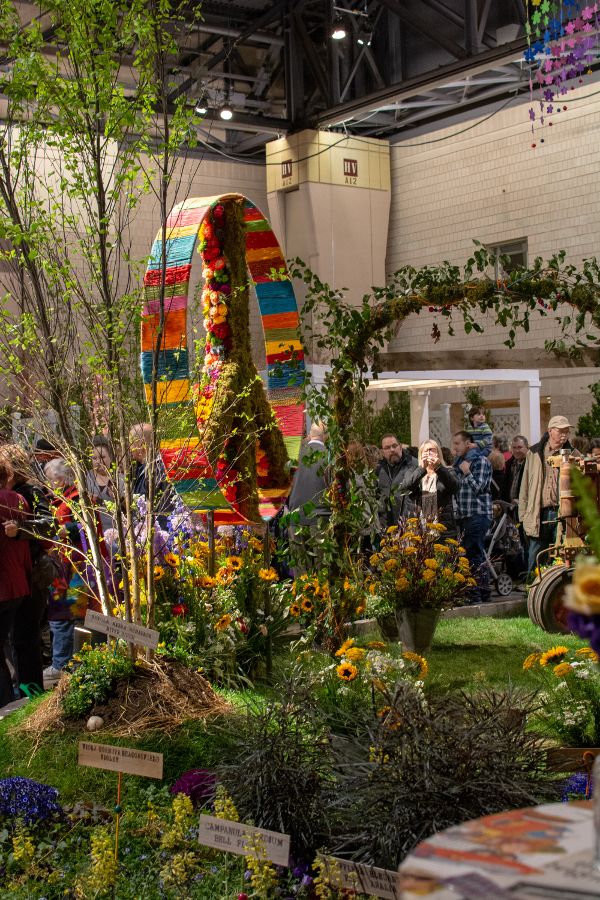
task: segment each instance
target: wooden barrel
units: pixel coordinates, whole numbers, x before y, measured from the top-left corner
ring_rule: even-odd
[[[529,617],[533,622],[545,631],[551,633],[571,633],[567,623],[567,610],[564,604],[565,589],[571,582],[573,570],[571,566],[552,566],[543,571],[533,583],[529,591],[527,600]]]

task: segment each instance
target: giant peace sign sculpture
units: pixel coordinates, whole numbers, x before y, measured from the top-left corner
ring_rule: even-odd
[[[141,367],[148,403],[154,394],[160,410],[160,450],[168,476],[188,507],[195,510],[214,510],[217,523],[251,522],[273,517],[284,502],[290,483],[288,460],[298,457],[304,424],[302,396],[304,357],[298,331],[299,317],[295,296],[283,255],[267,220],[251,201],[236,193],[187,201],[175,206],[167,220],[164,266],[161,231],[155,239],[144,280],[145,300],[143,309]],[[204,285],[202,300],[206,336],[202,369],[196,377],[190,370],[188,339],[188,299],[193,251],[197,243],[202,258]],[[252,360],[250,338],[248,272],[255,288],[263,327],[268,370],[266,390]]]

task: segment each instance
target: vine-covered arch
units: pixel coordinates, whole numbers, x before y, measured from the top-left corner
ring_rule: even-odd
[[[155,402],[160,411],[160,450],[169,478],[188,507],[200,511],[214,510],[216,522],[229,523],[269,519],[277,513],[289,491],[289,459],[297,459],[304,427],[304,356],[299,334],[299,316],[293,288],[280,246],[266,218],[252,201],[236,193],[219,196],[187,200],[174,207],[153,245],[144,280],[141,368],[148,403]],[[206,334],[202,371],[196,377],[190,369],[188,338],[188,299],[193,253],[197,243],[202,259],[204,286],[202,301]],[[250,337],[248,273],[255,288],[264,333],[267,368],[267,391],[252,360]]]

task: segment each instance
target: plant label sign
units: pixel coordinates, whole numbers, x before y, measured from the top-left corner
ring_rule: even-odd
[[[373,896],[390,900],[401,900],[401,872],[393,871],[374,867],[331,856],[323,856],[319,858],[323,864],[322,873],[331,886],[348,889]]]
[[[99,631],[110,637],[123,639],[129,643],[136,644],[152,649],[156,649],[159,641],[159,632],[131,622],[127,622],[122,619],[104,615],[92,610],[87,610],[84,623],[86,628]]]
[[[163,754],[150,751],[145,751],[118,746],[80,741],[79,746],[79,752],[78,761],[79,765],[103,769],[151,778],[162,779],[163,775]]]
[[[290,839],[288,835],[207,815],[201,815],[199,826],[199,843],[212,848],[233,853],[239,855],[247,855],[246,843],[250,837],[257,836],[261,839],[266,857],[274,864],[287,867],[289,863],[289,851]]]

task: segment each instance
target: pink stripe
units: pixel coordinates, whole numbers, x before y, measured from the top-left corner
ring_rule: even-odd
[[[184,226],[194,224],[200,224],[206,213],[208,207],[199,207],[201,208],[185,209],[180,210],[177,214],[168,216],[166,222],[167,229],[180,226]]]
[[[187,309],[187,295],[180,295],[170,298],[166,298],[164,302],[164,309],[165,313],[177,310],[183,310]],[[143,316],[154,315],[160,313],[160,305],[161,301],[158,299],[147,301],[143,307]]]
[[[286,406],[279,406],[273,403],[273,410],[278,421],[281,431],[287,436],[300,435],[303,433],[304,419],[304,410],[302,405],[294,407]]]

